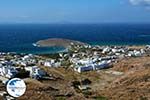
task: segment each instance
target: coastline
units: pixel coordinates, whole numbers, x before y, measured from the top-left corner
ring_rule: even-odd
[[[95,42],[84,42],[73,40],[62,38],[48,38],[50,39],[40,40],[35,43],[33,43],[34,46],[39,47],[55,47],[55,46],[68,48],[68,46],[72,45],[72,43],[75,45],[81,45],[81,46],[86,45],[97,46],[95,45],[102,46],[121,46],[136,47],[142,47],[149,44],[142,43],[138,44],[130,43],[124,43],[126,44],[122,43],[109,43]]]
[[[40,40],[39,41],[29,44],[29,49],[30,48],[32,48],[32,50],[28,49],[23,50],[25,51],[20,50],[14,51],[0,51],[2,52],[9,53],[14,52],[20,54],[51,54],[63,52],[67,52],[67,50],[72,43],[75,45],[76,44],[82,45],[83,46],[87,45],[94,46],[99,46],[104,47],[109,46],[107,47],[116,46],[121,46],[119,47],[123,46],[123,47],[125,46],[131,48],[142,48],[147,45],[149,44],[125,44],[119,43],[121,44],[111,43],[112,44],[97,42],[86,42],[86,43],[78,41],[66,39],[54,38],[50,38],[52,39]],[[45,45],[39,45],[38,42],[40,41],[45,41],[48,43]],[[57,43],[61,43],[59,45],[56,45]],[[53,43],[52,44],[49,42],[53,41]],[[24,48],[28,48],[28,46],[26,47]],[[58,41],[56,40],[60,40]],[[55,41],[56,43],[55,45]],[[61,40],[61,42],[60,41]]]
[[[10,53],[25,54],[51,54],[63,52],[67,52],[68,48],[69,47],[55,46],[42,46],[35,44],[37,43],[32,43],[31,46],[35,49],[22,51],[21,50],[15,51],[0,51],[6,53]],[[89,43],[89,45],[94,47],[95,46],[108,47],[106,46],[110,47],[113,46],[117,46],[122,47],[120,46],[124,47],[125,45],[125,47],[134,48],[142,48],[146,46],[147,45],[149,44],[142,44],[134,45],[136,44],[132,45],[128,45],[118,44],[119,45],[115,44],[104,44],[96,43],[92,42],[94,43]]]

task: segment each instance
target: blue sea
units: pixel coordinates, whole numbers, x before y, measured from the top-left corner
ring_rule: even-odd
[[[76,40],[88,43],[94,45],[145,45],[150,44],[150,24],[110,24],[106,23],[108,24],[0,24],[0,52],[7,52],[28,53],[32,53],[36,54],[43,53],[53,53],[58,52],[63,50],[65,49],[61,47],[57,47],[43,48],[33,46],[33,43],[35,43],[40,40],[51,38],[63,38]]]

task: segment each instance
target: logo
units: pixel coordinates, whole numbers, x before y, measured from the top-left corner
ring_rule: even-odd
[[[25,93],[26,89],[26,85],[24,81],[18,78],[14,78],[10,80],[9,80],[6,87],[8,94],[14,97],[16,97],[16,98],[21,96]]]

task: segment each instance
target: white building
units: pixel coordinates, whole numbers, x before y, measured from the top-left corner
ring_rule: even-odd
[[[91,59],[87,58],[88,59],[82,59],[77,62],[84,65],[94,64],[93,63],[93,61]]]
[[[107,60],[109,61],[102,61],[97,64],[94,65],[94,69],[97,70],[102,69],[109,68],[111,63],[111,60]]]
[[[38,67],[37,66],[34,66],[30,67],[25,67],[25,70],[30,72],[30,77],[33,78],[37,79],[41,78],[46,75],[46,73]]]
[[[111,49],[108,47],[107,47],[103,49],[102,53],[106,53],[110,52]]]
[[[87,66],[84,66],[76,67],[74,70],[80,73],[82,72],[89,71],[95,70],[93,69],[95,68],[91,65]]]
[[[13,78],[18,72],[15,67],[9,66],[0,66],[0,75],[8,78]]]
[[[96,64],[91,64],[83,66],[77,66],[74,70],[80,73],[82,72],[95,70],[104,69],[110,67],[111,63],[111,60],[105,61],[107,60],[103,61],[102,61],[97,64],[95,63]]]
[[[48,67],[52,67],[52,66],[51,62],[46,61],[44,64],[44,66]]]

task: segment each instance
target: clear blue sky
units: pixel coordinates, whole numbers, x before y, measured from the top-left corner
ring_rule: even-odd
[[[125,22],[129,23],[140,22],[146,23],[144,22],[150,22],[150,4],[149,0],[146,1],[142,0],[131,0],[0,0],[0,23],[93,23],[114,22]]]

